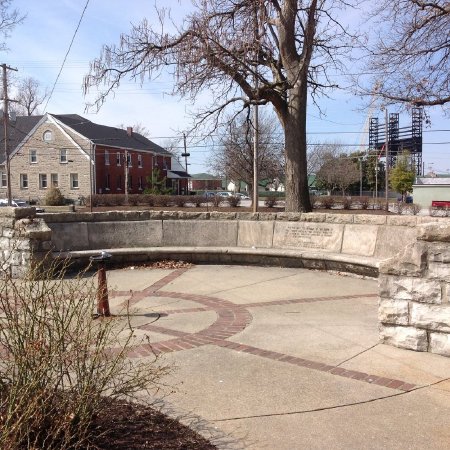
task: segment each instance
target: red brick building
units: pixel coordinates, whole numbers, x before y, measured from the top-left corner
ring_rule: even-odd
[[[92,194],[125,193],[125,186],[128,185],[128,193],[142,193],[147,187],[151,187],[151,180],[156,177],[160,180],[165,179],[166,188],[172,188],[175,193],[187,192],[187,183],[189,175],[178,167],[172,171],[172,155],[161,147],[129,128],[127,130],[96,124],[78,115],[55,115],[47,113],[43,116],[19,117],[10,124],[9,140],[11,176],[11,188],[13,198],[43,200],[47,189],[52,186],[58,187],[66,198],[75,199]],[[3,153],[0,181],[0,196],[6,197],[6,181]]]

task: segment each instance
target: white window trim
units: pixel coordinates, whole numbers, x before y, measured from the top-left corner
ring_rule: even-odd
[[[67,164],[68,162],[68,149],[60,149],[60,163],[63,164]],[[63,151],[67,152],[65,154],[65,160],[63,161],[62,157],[63,153]]]
[[[104,155],[105,161],[105,165],[110,165],[110,154],[108,150],[105,150]]]
[[[30,149],[29,152],[29,163],[32,164],[36,164],[38,163],[38,159],[37,150],[35,149]],[[32,161],[32,155],[34,151],[35,161]]]
[[[53,140],[53,134],[52,130],[45,130],[42,136],[43,141],[46,142],[52,142]],[[50,134],[50,139],[46,139],[45,137],[49,132]]]
[[[41,173],[39,173],[39,189],[43,190],[48,189],[48,181],[47,174]],[[45,185],[44,187],[42,182],[45,178],[45,182],[46,186]]]
[[[28,189],[29,185],[28,180],[28,174],[26,173],[21,173],[19,179],[20,185],[20,189]],[[28,185],[24,186],[23,180],[25,179],[26,179],[26,184]]]
[[[71,190],[78,190],[79,188],[79,174],[77,173],[70,173],[69,177],[70,187]],[[76,176],[77,186],[75,187],[73,182],[75,178],[74,176]]]
[[[143,168],[143,165],[142,156],[143,155],[139,154],[137,156],[138,163],[136,164],[138,164],[138,168]]]

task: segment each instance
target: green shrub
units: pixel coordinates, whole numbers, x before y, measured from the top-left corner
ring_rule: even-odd
[[[65,203],[65,199],[60,190],[56,187],[51,187],[47,192],[45,198],[45,204],[49,206],[63,206]]]

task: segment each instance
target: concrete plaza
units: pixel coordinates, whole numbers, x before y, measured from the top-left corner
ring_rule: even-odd
[[[450,445],[450,358],[400,349],[378,344],[377,303],[377,281],[373,280],[295,268],[225,266],[210,265],[167,270],[142,268],[107,271],[112,313],[118,314],[127,304],[138,338],[148,336],[153,348],[136,343],[128,355],[133,358],[148,358],[153,350],[176,369],[165,381],[175,392],[160,400],[163,410],[193,427],[212,440],[221,449],[448,449]]]

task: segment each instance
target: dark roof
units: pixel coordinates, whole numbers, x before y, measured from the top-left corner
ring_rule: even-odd
[[[191,177],[196,180],[220,180],[223,178],[218,176],[217,176],[206,173],[200,173],[198,174],[192,174]]]
[[[191,178],[191,175],[190,175],[185,171],[169,170],[170,172],[175,174],[182,178]]]
[[[127,131],[119,128],[96,124],[81,116],[74,114],[55,115],[50,114],[64,124],[90,140],[95,144],[99,144],[107,146],[140,150],[149,150],[159,154],[170,155],[166,150],[140,134],[133,132],[131,136],[128,135]]]
[[[9,121],[8,138],[9,143],[8,145],[10,154],[28,134],[38,123],[42,118],[44,116],[17,116],[15,121]],[[1,147],[0,152],[0,164],[3,164],[5,160],[4,143],[4,129],[3,124],[0,128],[0,143]]]

